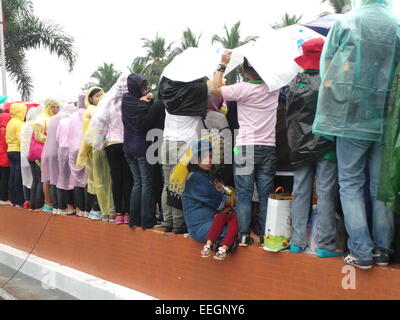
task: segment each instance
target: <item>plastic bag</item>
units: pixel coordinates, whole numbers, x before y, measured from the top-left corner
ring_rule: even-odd
[[[278,252],[288,248],[292,234],[292,224],[291,220],[292,202],[292,195],[288,194],[276,194],[270,194],[268,202],[267,219],[265,233],[266,235],[264,239],[264,250],[271,252]]]

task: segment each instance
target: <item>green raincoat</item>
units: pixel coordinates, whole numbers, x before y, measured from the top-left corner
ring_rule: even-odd
[[[354,2],[355,9],[336,22],[329,34],[321,58],[321,85],[317,110],[313,128],[315,134],[329,135],[362,140],[382,142],[385,128],[385,122],[390,89],[395,70],[400,60],[400,21],[392,14],[392,0],[359,0]]]
[[[400,65],[399,65],[393,84],[389,107],[389,111],[385,136],[385,148],[382,169],[379,192],[378,193],[378,200],[384,201],[387,207],[392,211],[400,214]]]

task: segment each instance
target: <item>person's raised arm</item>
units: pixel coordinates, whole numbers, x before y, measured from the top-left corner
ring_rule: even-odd
[[[223,81],[223,75],[226,69],[226,68],[230,61],[232,53],[233,52],[228,50],[223,53],[223,54],[221,58],[221,62],[217,70],[214,75],[214,77],[211,88],[211,94],[215,96],[222,96],[222,92],[221,89]]]

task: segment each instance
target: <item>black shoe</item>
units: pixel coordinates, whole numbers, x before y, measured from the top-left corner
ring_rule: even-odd
[[[384,266],[388,266],[390,262],[390,257],[386,250],[378,249],[374,249],[372,253],[373,259],[373,261],[376,265],[384,267]]]
[[[356,258],[350,253],[349,253],[345,255],[344,260],[345,263],[356,267],[363,270],[367,270],[372,268],[373,266],[373,265],[372,261],[366,260],[361,260]]]
[[[167,233],[171,233],[173,231],[173,227],[165,226],[163,226],[165,232]]]
[[[150,225],[148,226],[142,226],[142,229],[145,230],[149,230],[154,228],[154,225]]]
[[[184,234],[188,233],[188,231],[186,227],[182,228],[175,228],[171,231],[175,234]]]

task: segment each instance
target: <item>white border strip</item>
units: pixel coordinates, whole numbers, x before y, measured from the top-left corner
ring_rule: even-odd
[[[65,266],[32,255],[27,261],[20,271],[20,272],[41,282],[44,289],[58,289],[75,297],[81,300],[157,300],[156,298],[134,290],[109,282],[93,276]],[[25,260],[28,254],[24,252],[2,244],[0,244],[0,263],[1,263],[15,270],[19,268]]]

